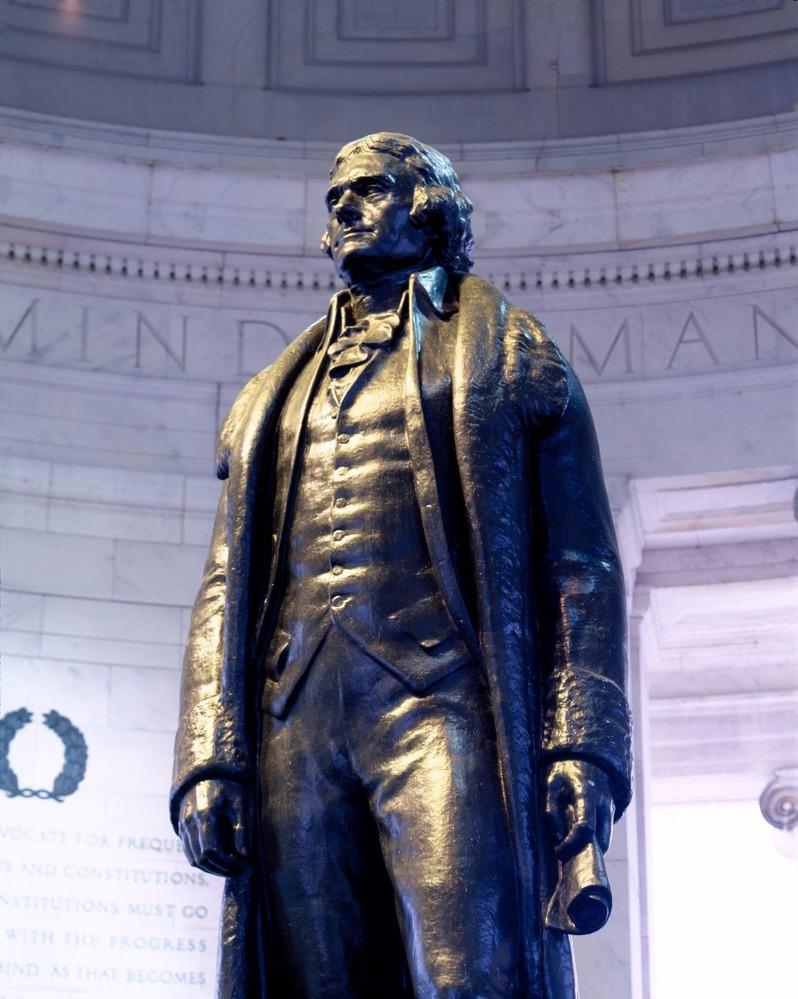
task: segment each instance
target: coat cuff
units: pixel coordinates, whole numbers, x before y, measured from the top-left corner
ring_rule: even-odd
[[[587,670],[573,669],[551,678],[545,697],[542,755],[544,761],[571,758],[584,759],[597,765],[608,775],[612,787],[617,820],[627,807],[632,796],[631,716],[624,691],[612,680]]]
[[[185,793],[195,784],[204,779],[222,778],[242,783],[249,783],[251,777],[249,751],[240,738],[240,725],[221,709],[217,700],[211,699],[197,703],[192,710],[183,715],[176,738],[175,761],[170,799],[170,814],[173,826],[177,831],[177,820],[180,804]]]

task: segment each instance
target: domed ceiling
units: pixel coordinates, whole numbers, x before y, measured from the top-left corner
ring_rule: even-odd
[[[798,100],[798,3],[787,0],[335,0],[0,0],[0,85],[4,104],[18,109],[126,125],[223,135],[337,141],[380,128],[406,130],[438,142],[514,141],[659,129],[752,117],[793,110]]]

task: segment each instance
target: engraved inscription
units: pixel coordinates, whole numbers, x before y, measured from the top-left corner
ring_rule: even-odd
[[[712,346],[694,313],[691,311],[683,327],[674,347],[667,366],[667,370],[672,370],[681,350],[688,345],[700,345],[709,360],[714,366],[719,363],[717,356]]]
[[[281,352],[316,316],[296,313],[214,312],[205,309],[150,303],[137,307],[58,293],[38,292],[34,297],[8,287],[0,287],[0,357],[10,360],[169,378],[192,378],[239,383],[274,361]],[[554,330],[563,330],[559,343],[583,381],[657,377],[691,371],[773,364],[794,363],[798,354],[798,312],[792,292],[784,292],[777,300],[771,295],[765,304],[735,299],[700,304],[654,305],[645,309],[610,309],[572,315],[566,311],[540,316]]]
[[[590,345],[584,338],[575,324],[571,324],[570,334],[569,355],[572,363],[581,367],[586,363],[596,376],[602,377],[617,347],[621,356],[621,373],[628,374],[634,373],[629,332],[629,320],[625,318],[605,352],[603,357],[598,356],[594,346]]]

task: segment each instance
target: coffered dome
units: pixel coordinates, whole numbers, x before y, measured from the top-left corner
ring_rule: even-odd
[[[752,117],[792,110],[798,97],[798,5],[787,0],[591,0],[565,4],[552,0],[330,0],[226,0],[225,4],[188,0],[16,0],[3,5],[3,30],[0,34],[0,83],[6,106],[69,117],[196,133],[336,142],[377,129],[409,130],[432,142],[512,141],[650,130]]]

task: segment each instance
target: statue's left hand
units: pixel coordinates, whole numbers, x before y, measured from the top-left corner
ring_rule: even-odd
[[[239,783],[222,779],[209,779],[198,782],[188,790],[180,804],[178,830],[186,857],[192,865],[208,873],[229,877],[241,873],[248,861],[247,834],[249,803],[248,790]]]
[[[606,852],[610,843],[614,813],[614,802],[608,777],[600,767],[580,759],[558,760],[550,766],[546,780],[545,813],[554,834],[556,852],[562,857],[570,856],[579,851],[591,837],[595,837],[602,852]]]

